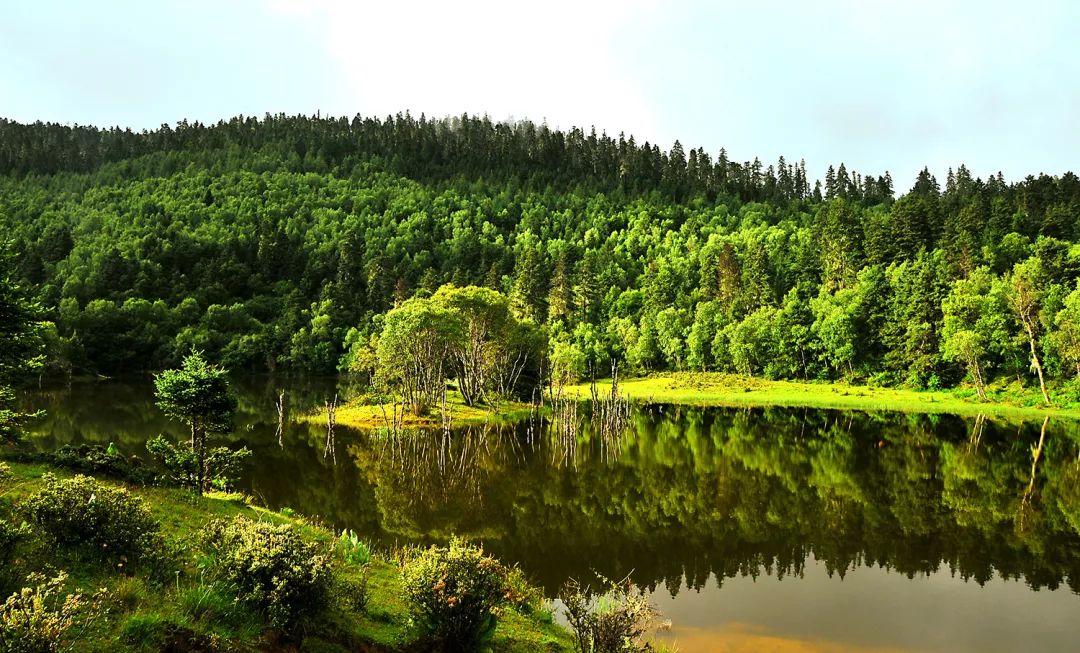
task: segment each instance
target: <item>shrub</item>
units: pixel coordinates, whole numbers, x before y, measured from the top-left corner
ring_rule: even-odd
[[[110,443],[108,447],[97,445],[66,445],[57,450],[51,457],[50,463],[60,467],[95,476],[105,476],[137,483],[149,483],[154,476],[138,458],[126,458],[120,454],[115,445]]]
[[[253,521],[238,516],[231,521],[218,520],[208,525],[204,543],[212,558],[212,570],[215,577],[228,584],[235,593],[238,600],[259,611],[275,626],[290,632],[304,619],[317,614],[328,605],[332,578],[329,557],[319,552],[316,545],[305,541],[292,526]]]
[[[599,595],[592,593],[588,587],[582,588],[578,582],[571,580],[561,589],[560,598],[564,604],[567,621],[573,633],[577,650],[581,653],[627,653],[648,650],[648,645],[642,644],[641,639],[657,615],[657,611],[650,605],[644,591],[638,591],[627,579],[617,584],[606,580],[607,590]]]
[[[9,465],[4,462],[0,461],[0,485],[5,484],[9,479],[11,475],[10,469]]]
[[[0,517],[0,589],[7,590],[11,588],[15,582],[21,579],[17,566],[13,562],[16,547],[26,534],[25,526],[17,527]]]
[[[189,446],[172,444],[161,435],[148,441],[146,446],[149,453],[165,467],[168,481],[182,486],[196,488],[198,484],[199,474],[199,466],[197,454]],[[205,450],[205,479],[212,487],[227,492],[235,482],[242,465],[253,453],[246,447],[234,451],[226,447],[216,447]]]
[[[19,528],[2,518],[0,518],[0,563],[6,566],[11,557],[18,542],[24,534],[23,529]]]
[[[46,653],[73,646],[75,637],[106,611],[105,604],[107,596],[103,590],[89,598],[80,593],[60,595],[68,575],[62,573],[49,581],[39,574],[32,575],[28,580],[37,586],[24,588],[9,597],[0,608],[0,649],[6,653]]]
[[[482,549],[454,539],[447,548],[433,547],[420,551],[405,563],[403,574],[404,589],[415,619],[447,650],[456,651],[473,650],[493,633],[496,621],[496,609],[505,601],[507,571],[497,560],[484,554]]]
[[[125,489],[102,484],[91,478],[82,475],[66,480],[59,480],[50,473],[43,477],[46,487],[27,500],[25,507],[31,521],[59,544],[85,546],[102,559],[115,561],[122,567],[126,561],[155,556],[162,548],[159,526],[142,500]]]
[[[544,608],[545,600],[541,589],[529,583],[524,571],[520,567],[514,566],[508,570],[506,580],[506,600],[518,611],[524,614],[532,614],[540,611]]]

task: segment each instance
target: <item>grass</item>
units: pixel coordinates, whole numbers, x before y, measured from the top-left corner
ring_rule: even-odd
[[[237,515],[293,525],[308,539],[331,548],[337,543],[334,533],[299,516],[288,516],[255,506],[239,494],[211,494],[199,497],[179,488],[129,487],[132,492],[144,499],[160,524],[167,551],[174,552],[175,566],[154,578],[147,569],[125,576],[33,534],[17,548],[13,568],[22,574],[31,570],[69,571],[68,589],[90,591],[105,587],[110,594],[108,618],[98,620],[84,635],[75,650],[90,651],[225,650],[236,651],[285,650],[259,617],[235,602],[228,589],[207,580],[200,568],[200,555],[193,545],[210,519]],[[358,609],[343,600],[309,626],[301,648],[291,650],[396,652],[418,650],[421,637],[412,623],[403,597],[400,566],[394,561],[377,558],[370,561],[366,608]],[[492,646],[492,652],[572,651],[570,635],[543,615],[529,616],[507,609],[500,619]],[[64,478],[72,474],[40,464],[10,463],[10,472],[0,480],[0,516],[15,524],[21,522],[19,504],[45,486],[42,477],[48,471]],[[337,568],[341,582],[358,581],[364,572],[359,567],[339,560]],[[9,593],[20,584],[0,588]]]
[[[759,407],[771,406],[906,412],[935,414],[942,413],[972,416],[980,413],[993,417],[1022,419],[1060,416],[1080,419],[1080,410],[1073,404],[1061,404],[1051,407],[1042,406],[1038,390],[1021,388],[1017,383],[989,388],[989,401],[978,401],[973,390],[963,388],[947,390],[931,391],[851,385],[845,383],[777,381],[728,374],[680,372],[619,381],[619,392],[637,401],[704,406]],[[579,384],[566,389],[569,394],[585,399],[590,396],[589,384]],[[610,380],[596,382],[601,392],[610,391]]]
[[[526,417],[531,409],[528,403],[508,401],[500,401],[489,404],[468,406],[457,390],[447,390],[447,410],[454,425],[478,424],[495,421],[513,421]],[[337,424],[349,427],[365,429],[384,427],[393,421],[394,406],[389,403],[372,403],[363,398],[338,407],[336,414]],[[436,406],[423,415],[414,415],[400,405],[396,406],[402,427],[425,428],[442,426],[441,409]],[[321,410],[305,416],[302,419],[310,423],[326,425],[326,410]]]

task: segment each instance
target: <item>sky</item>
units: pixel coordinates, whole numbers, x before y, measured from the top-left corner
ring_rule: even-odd
[[[0,116],[22,121],[38,120],[146,129],[185,119],[212,122],[241,114],[386,115],[404,111],[431,116],[486,114],[495,119],[526,118],[558,127],[583,126],[669,147],[676,140],[716,155],[723,146],[733,160],[805,159],[812,176],[839,162],[868,175],[891,171],[899,191],[907,188],[924,165],[940,178],[963,162],[977,177],[1003,172],[1008,179],[1080,169],[1080,3],[1071,0],[998,2],[828,0],[796,1],[562,0],[526,1],[215,0],[111,2],[40,0],[3,0],[0,15]]]

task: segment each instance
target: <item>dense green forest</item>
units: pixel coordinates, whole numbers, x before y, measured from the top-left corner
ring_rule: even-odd
[[[1072,172],[1007,183],[1001,175],[978,180],[961,164],[942,184],[926,170],[897,198],[890,175],[862,175],[838,164],[820,182],[809,179],[804,162],[739,163],[676,143],[668,151],[632,138],[467,116],[436,120],[400,115],[384,119],[265,116],[204,125],[184,123],[147,132],[0,121],[0,228],[15,250],[16,279],[33,293],[54,326],[47,334],[53,371],[119,373],[171,366],[195,346],[231,369],[285,369],[324,373],[354,366],[382,331],[385,313],[413,296],[429,296],[445,283],[493,288],[508,297],[515,319],[542,327],[548,350],[575,362],[577,374],[605,373],[614,358],[629,372],[681,369],[733,371],[778,378],[843,379],[926,387],[971,383],[981,396],[985,385],[1010,381],[1069,395],[1080,368],[1080,229],[1080,180]]]

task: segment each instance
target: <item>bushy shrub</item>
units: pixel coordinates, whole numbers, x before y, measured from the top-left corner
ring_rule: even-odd
[[[137,458],[125,458],[111,442],[107,447],[100,445],[66,445],[57,450],[48,462],[57,466],[94,476],[105,476],[137,483],[148,483],[153,479],[153,475],[143,462]]]
[[[1080,403],[1080,378],[1073,377],[1059,386],[1058,390],[1054,394],[1054,402],[1068,405],[1073,404]]]
[[[495,559],[484,554],[481,548],[454,539],[448,547],[432,547],[418,552],[406,562],[403,571],[403,585],[414,617],[446,651],[472,651],[494,632],[497,608],[506,601],[506,587],[507,569]]]
[[[49,473],[43,477],[45,487],[26,501],[25,508],[31,522],[59,544],[83,546],[105,560],[112,560],[122,567],[126,562],[156,556],[163,546],[158,524],[142,500],[125,489],[106,485],[83,475],[61,481]]]
[[[17,527],[4,519],[0,517],[0,588],[7,589],[11,588],[20,578],[17,565],[13,564],[16,547],[26,534],[25,526]]]
[[[0,608],[0,651],[7,653],[48,653],[74,646],[73,637],[84,630],[86,626],[105,613],[107,596],[103,590],[90,597],[78,593],[62,595],[62,588],[68,577],[63,573],[50,580],[36,573],[27,579],[36,585],[32,587],[25,587],[8,598]]]
[[[6,564],[10,559],[16,544],[22,536],[22,530],[0,517],[0,563]]]
[[[607,590],[598,594],[572,580],[567,583],[560,592],[560,598],[565,606],[565,614],[574,637],[577,650],[581,653],[630,653],[649,650],[648,645],[642,643],[642,637],[658,614],[643,591],[639,591],[627,579],[617,584],[606,580]]]
[[[198,484],[199,461],[196,452],[186,445],[177,445],[170,442],[163,437],[159,436],[147,441],[147,451],[165,467],[168,481],[182,486],[195,488]],[[245,447],[235,451],[225,447],[206,448],[205,471],[205,480],[216,489],[228,492],[234,484],[242,465],[253,453]]]
[[[328,605],[332,580],[329,556],[319,551],[317,546],[304,540],[296,529],[290,526],[249,520],[238,515],[233,521],[217,520],[208,526],[204,539],[204,545],[211,557],[212,572],[215,578],[228,584],[240,601],[264,614],[273,625],[287,631],[292,631],[306,618],[318,614]]]
[[[506,579],[506,601],[522,614],[532,614],[544,609],[545,601],[542,590],[538,587],[531,584],[521,567],[515,566],[508,569]]]
[[[4,462],[0,461],[0,486],[6,483],[9,479],[11,474],[9,465]]]

